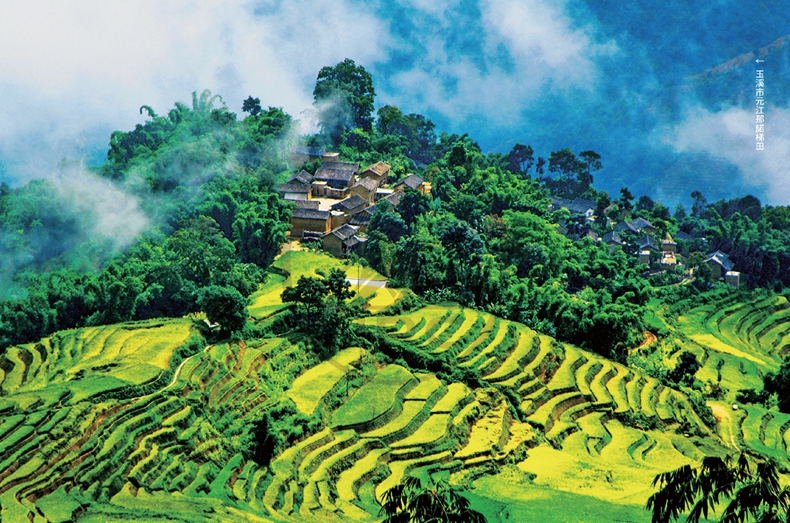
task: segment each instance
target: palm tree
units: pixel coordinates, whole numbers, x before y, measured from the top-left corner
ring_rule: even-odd
[[[430,483],[424,488],[419,478],[411,477],[406,477],[402,483],[391,488],[384,494],[381,511],[386,516],[383,523],[487,523],[486,518],[480,513],[470,508],[468,499],[460,495],[457,490],[444,482]]]
[[[651,523],[667,523],[678,519],[679,515],[689,509],[687,522],[698,523],[701,517],[707,517],[722,500],[731,499],[720,518],[720,523],[742,523],[752,518],[758,523],[777,523],[790,521],[788,511],[790,500],[790,490],[780,488],[776,463],[772,460],[750,455],[744,452],[736,460],[733,456],[721,457],[705,457],[698,469],[687,465],[675,470],[657,475],[652,484],[661,488],[648,499],[646,508],[653,511]]]

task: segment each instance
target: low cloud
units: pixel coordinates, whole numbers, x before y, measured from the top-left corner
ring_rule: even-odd
[[[85,0],[73,2],[15,3],[5,7],[0,24],[0,166],[0,177],[17,183],[48,175],[62,158],[84,158],[95,163],[102,160],[112,130],[128,130],[144,120],[137,108],[147,103],[163,114],[177,100],[189,100],[189,93],[207,88],[222,95],[232,110],[240,112],[242,100],[249,95],[258,96],[264,106],[280,106],[297,118],[312,102],[312,88],[319,68],[351,57],[366,66],[384,57],[386,26],[367,9],[348,0],[239,3],[226,0],[198,3],[185,0],[114,3]]]
[[[499,127],[512,128],[524,123],[523,111],[531,107],[550,90],[554,93],[592,90],[598,79],[597,57],[615,55],[619,49],[614,41],[596,43],[593,26],[576,27],[561,5],[534,0],[520,1],[511,0],[495,1],[486,0],[479,3],[449,2],[441,12],[417,2],[416,11],[411,10],[408,23],[414,26],[407,37],[395,42],[395,49],[401,52],[420,53],[413,65],[389,74],[387,96],[409,100],[423,112],[438,113],[454,124],[465,122],[472,114],[477,120],[483,115]],[[396,19],[391,21],[394,35],[398,33],[397,26],[405,22]]]
[[[109,241],[111,249],[117,251],[127,247],[148,227],[150,220],[140,206],[138,199],[112,182],[87,171],[81,164],[62,168],[52,179],[57,205],[65,206],[68,212],[81,217],[84,224],[83,232],[85,239],[92,238]]]
[[[662,130],[662,139],[677,151],[683,153],[703,153],[717,159],[723,160],[736,167],[742,175],[740,182],[767,203],[777,205],[786,205],[790,200],[790,108],[769,107],[766,111],[765,136],[765,150],[756,150],[754,110],[732,107],[715,113],[698,106],[688,110],[686,117],[681,123]],[[720,180],[721,184],[739,183],[739,180]]]

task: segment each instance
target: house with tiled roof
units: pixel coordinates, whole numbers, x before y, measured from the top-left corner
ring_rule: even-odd
[[[349,196],[358,195],[363,198],[369,203],[373,203],[376,192],[380,186],[375,179],[369,177],[359,179],[348,191]]]
[[[322,243],[324,250],[340,258],[345,258],[352,252],[357,252],[362,255],[368,238],[357,235],[360,231],[358,227],[346,224],[331,231],[322,238]]]
[[[352,215],[350,219],[348,220],[348,224],[354,226],[359,227],[360,232],[365,232],[375,211],[375,205],[371,205],[360,211]]]
[[[295,167],[299,167],[305,163],[320,159],[325,162],[337,161],[339,158],[339,153],[335,152],[327,152],[324,148],[318,147],[308,147],[297,147],[291,150],[290,155],[291,164]]]
[[[414,174],[410,174],[394,185],[393,188],[397,191],[402,191],[408,188],[416,190],[424,194],[430,194],[431,188],[431,184],[426,181],[420,176]]]
[[[379,161],[367,167],[359,173],[359,179],[370,179],[376,182],[377,186],[380,186],[387,183],[389,176],[391,166],[385,162]]]
[[[277,185],[277,192],[284,200],[308,200],[312,197],[311,188],[313,180],[313,176],[306,171],[302,170],[283,184]]]
[[[631,225],[637,229],[638,231],[643,232],[647,234],[653,234],[656,230],[652,223],[645,219],[640,217],[638,217],[631,221]]]
[[[597,204],[593,201],[577,197],[572,201],[568,204],[567,209],[573,214],[580,215],[584,215],[590,220],[594,215]]]
[[[387,200],[393,207],[397,207],[400,203],[403,197],[403,192],[401,191],[397,191],[384,198],[383,199]]]
[[[621,221],[614,225],[614,230],[619,233],[627,233],[638,234],[638,229],[631,223],[627,221]]]
[[[549,211],[552,212],[565,208],[568,209],[571,203],[571,200],[559,197],[552,196],[550,200],[549,207]]]
[[[306,231],[314,233],[318,233],[325,234],[331,230],[331,215],[330,211],[323,211],[315,208],[301,207],[297,207],[292,210],[290,237],[294,238],[301,239]]]
[[[623,242],[619,234],[615,231],[610,231],[603,236],[601,240],[604,244],[611,246],[623,246]]]
[[[722,278],[726,273],[734,268],[734,263],[729,258],[728,254],[718,250],[709,254],[705,262],[711,268],[713,277],[716,279]]]
[[[331,210],[340,211],[347,215],[350,215],[360,211],[369,205],[369,202],[360,196],[355,194],[331,206]]]
[[[331,187],[341,189],[350,187],[354,183],[359,172],[359,164],[346,162],[324,162],[316,171],[314,178],[318,181],[324,181]]]
[[[639,250],[652,250],[656,252],[661,252],[661,246],[653,237],[649,236],[644,236],[638,240],[637,246]]]

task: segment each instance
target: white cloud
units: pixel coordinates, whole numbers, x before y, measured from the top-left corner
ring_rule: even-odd
[[[444,2],[441,13],[429,4],[417,1],[416,6],[426,15],[414,17],[425,22],[415,33],[424,51],[412,69],[394,74],[392,82],[401,97],[420,103],[420,111],[437,111],[457,123],[474,114],[485,114],[503,128],[523,124],[522,110],[532,105],[550,88],[555,93],[576,90],[590,92],[597,80],[596,56],[617,53],[617,46],[613,41],[598,45],[593,39],[594,30],[589,27],[575,27],[561,5],[540,0],[483,0],[480,5],[480,20],[476,25],[482,44],[482,56],[465,54],[446,47],[446,34],[467,29],[454,27],[455,20],[447,12],[449,8],[465,6],[463,2]],[[485,67],[478,66],[481,59],[485,62]]]
[[[790,205],[790,109],[770,107],[766,110],[765,135],[765,151],[756,151],[754,110],[732,108],[714,113],[698,107],[689,110],[684,121],[680,124],[661,130],[662,140],[682,152],[704,152],[737,166],[742,174],[743,182],[764,196],[764,203],[776,205]],[[721,180],[724,185],[733,180]]]
[[[222,94],[231,109],[239,112],[242,100],[251,94],[260,97],[263,105],[281,106],[296,117],[312,103],[312,87],[319,68],[349,57],[364,65],[383,58],[387,35],[384,25],[366,8],[345,0],[262,2],[256,5],[222,0],[197,2],[188,0],[117,2],[83,0],[68,2],[11,2],[4,6],[0,30],[0,154],[11,177],[27,178],[48,175],[63,156],[76,156],[86,143],[96,149],[95,140],[101,139],[106,146],[111,129],[129,129],[144,118],[138,115],[139,106],[147,103],[163,114],[178,100],[188,101],[191,91],[207,89]]]

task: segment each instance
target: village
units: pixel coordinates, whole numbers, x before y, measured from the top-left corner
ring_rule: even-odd
[[[689,242],[695,238],[683,231],[679,231],[674,238],[667,232],[662,238],[657,228],[649,221],[640,217],[631,219],[630,212],[621,212],[619,221],[608,220],[609,231],[601,236],[594,232],[589,225],[596,220],[596,202],[582,198],[568,199],[552,197],[549,211],[556,211],[562,209],[568,210],[571,220],[560,220],[558,232],[576,241],[586,237],[594,242],[606,244],[611,248],[623,248],[638,257],[639,263],[648,266],[648,272],[668,271],[682,274],[686,280],[694,277],[693,268],[687,266],[690,253]],[[704,263],[710,268],[712,280],[723,281],[736,289],[740,287],[740,273],[734,270],[734,264],[726,253],[718,251],[707,254]],[[606,208],[603,214],[609,214]]]
[[[410,174],[395,184],[390,184],[391,165],[379,161],[360,170],[360,164],[340,161],[338,153],[328,153],[318,147],[293,150],[291,157],[292,165],[302,165],[306,162],[321,159],[321,165],[314,174],[301,170],[276,189],[283,199],[297,204],[292,212],[290,237],[297,240],[321,242],[323,249],[339,258],[347,258],[352,252],[363,256],[367,240],[365,232],[375,209],[375,203],[385,198],[392,207],[398,207],[405,189],[409,188],[427,195],[431,192],[431,185],[418,175]]]
[[[292,212],[290,236],[293,240],[320,242],[323,249],[339,258],[346,258],[352,253],[364,255],[367,239],[365,233],[378,201],[384,199],[394,208],[398,206],[406,189],[412,189],[426,195],[431,193],[431,184],[418,175],[410,174],[395,183],[391,183],[391,166],[380,161],[363,168],[357,163],[340,161],[339,153],[328,152],[321,148],[308,147],[292,150],[291,155],[292,166],[302,166],[308,162],[320,160],[322,165],[312,174],[302,169],[276,188],[280,196],[296,205]],[[680,230],[674,238],[667,233],[661,237],[651,222],[641,217],[631,218],[629,213],[622,213],[620,221],[608,220],[609,232],[599,236],[589,225],[595,221],[596,202],[581,198],[567,199],[552,196],[549,211],[567,210],[571,220],[559,220],[558,232],[573,240],[580,240],[585,237],[613,248],[622,248],[638,257],[638,263],[647,265],[648,271],[680,273],[686,278],[693,278],[693,270],[687,267],[689,254],[688,241],[693,237]],[[740,285],[740,276],[726,252],[716,251],[707,255],[705,262],[710,268],[713,280],[722,280],[737,289]]]

